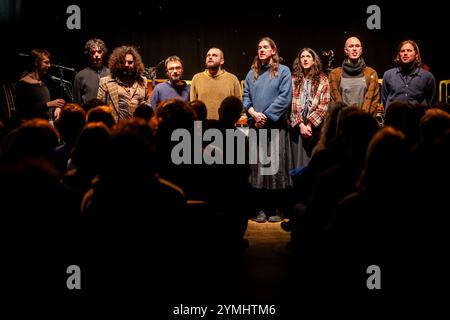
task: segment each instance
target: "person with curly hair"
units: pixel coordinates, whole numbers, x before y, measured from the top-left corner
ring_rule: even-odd
[[[436,82],[433,74],[423,68],[419,48],[416,42],[409,40],[405,40],[399,44],[397,56],[394,61],[398,66],[386,71],[383,76],[382,91],[382,100],[386,110],[394,100],[416,105],[421,104],[430,105],[434,102],[436,87]]]
[[[300,168],[308,165],[310,158],[312,149],[316,143],[319,131],[325,117],[330,99],[328,78],[322,71],[322,64],[320,59],[316,52],[310,48],[303,48],[299,52],[293,64],[292,80],[293,88],[293,95],[290,119],[291,133],[291,144],[293,151],[295,168]]]
[[[145,68],[140,55],[136,48],[132,46],[122,46],[114,49],[109,60],[109,67],[111,74],[100,79],[99,87],[97,98],[103,101],[112,108],[114,118],[117,123],[120,120],[132,118],[135,110],[140,105],[150,105],[150,96],[147,87],[147,79],[143,74]]]
[[[100,78],[109,75],[109,70],[103,63],[105,56],[107,52],[107,48],[105,44],[101,39],[95,38],[86,41],[84,54],[89,58],[89,66],[78,72],[75,77],[74,82],[74,101],[79,104],[83,105],[95,98],[96,98],[98,90]]]

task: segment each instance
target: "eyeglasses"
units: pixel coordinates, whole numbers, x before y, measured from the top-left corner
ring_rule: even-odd
[[[172,67],[168,68],[168,71],[180,70],[183,68],[180,66],[175,66],[177,67]]]

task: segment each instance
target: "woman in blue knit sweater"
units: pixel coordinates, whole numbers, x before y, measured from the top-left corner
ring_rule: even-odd
[[[293,185],[288,171],[292,166],[292,159],[288,134],[287,135],[289,113],[292,96],[292,89],[291,72],[287,66],[280,64],[280,59],[276,45],[272,39],[265,37],[259,41],[257,54],[254,59],[251,69],[246,76],[243,97],[243,105],[249,117],[249,123],[256,131],[258,138],[258,162],[252,166],[250,180],[254,190],[262,197],[254,199],[257,209],[262,209],[257,216],[257,222],[265,222],[268,215],[271,222],[277,222],[281,220],[278,210],[282,204],[288,204],[283,200],[287,193],[287,189]],[[269,171],[265,170],[269,166],[275,170]],[[270,163],[262,164],[269,159]]]

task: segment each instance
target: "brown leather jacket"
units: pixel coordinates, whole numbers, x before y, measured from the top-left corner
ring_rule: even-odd
[[[380,91],[377,74],[375,70],[369,67],[364,67],[364,76],[368,87],[365,94],[364,101],[362,108],[364,110],[375,116],[384,113],[384,109],[380,101]],[[338,102],[342,102],[342,97],[340,91],[340,84],[342,73],[342,67],[337,67],[331,71],[329,75],[330,89],[331,101]]]

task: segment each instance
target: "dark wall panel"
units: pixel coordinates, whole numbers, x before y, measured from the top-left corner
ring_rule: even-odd
[[[366,63],[376,69],[381,77],[385,70],[392,67],[398,43],[406,38],[416,40],[420,45],[424,62],[429,65],[438,80],[450,78],[450,66],[444,50],[448,37],[445,25],[446,18],[442,2],[428,1],[428,5],[419,8],[410,4],[376,1],[381,9],[381,30],[369,30],[366,25],[367,16],[366,9],[372,2],[339,2],[325,3],[281,1],[270,5],[257,1],[240,1],[234,0],[218,2],[194,1],[132,1],[115,4],[105,1],[37,1],[25,0],[13,2],[4,0],[0,6],[2,50],[0,56],[10,62],[0,72],[1,81],[17,78],[22,68],[18,52],[27,52],[36,47],[43,47],[51,51],[54,62],[81,69],[84,65],[83,48],[85,41],[93,37],[100,37],[106,42],[110,51],[116,46],[129,43],[138,47],[147,66],[153,66],[171,54],[179,55],[185,61],[185,78],[189,79],[203,68],[204,60],[207,49],[212,46],[220,47],[225,53],[225,68],[243,80],[255,55],[258,39],[266,35],[272,37],[277,43],[285,64],[290,67],[297,52],[304,47],[311,47],[320,53],[324,50],[333,50],[335,54],[334,68],[339,65],[344,57],[343,46],[345,39],[352,34],[362,39]],[[68,30],[66,26],[68,15],[65,10],[71,3],[81,7],[81,30]],[[157,77],[166,77],[162,66]],[[323,62],[326,67],[327,61],[324,57]]]

